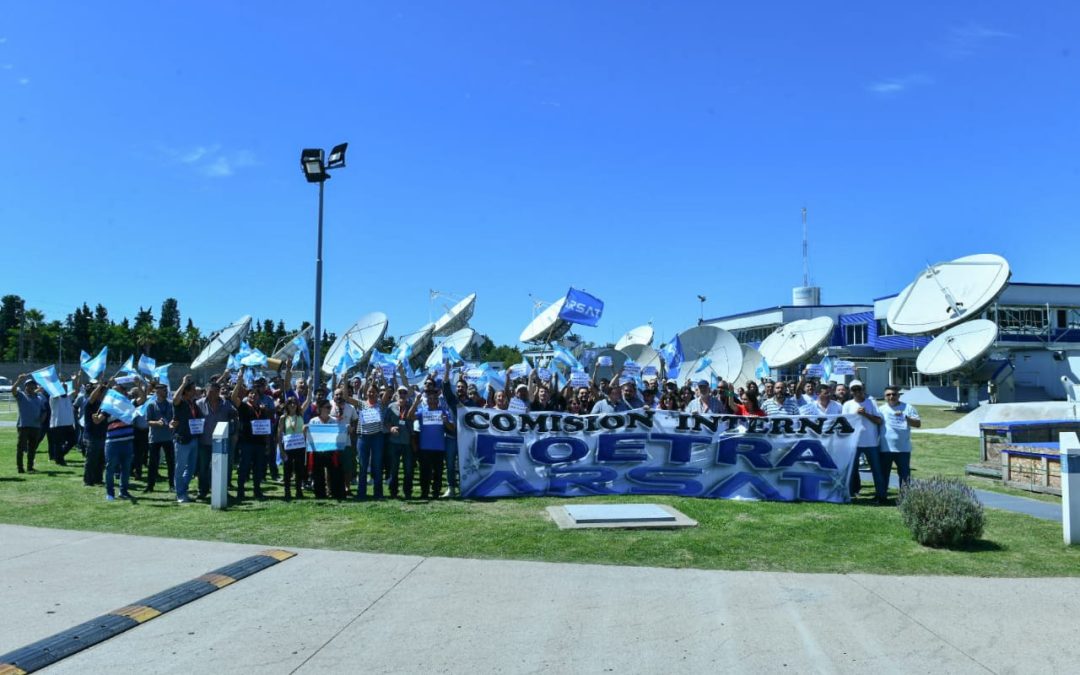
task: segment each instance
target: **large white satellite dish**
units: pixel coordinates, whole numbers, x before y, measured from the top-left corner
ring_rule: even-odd
[[[618,349],[625,355],[639,365],[643,367],[651,366],[656,367],[659,371],[662,357],[657,351],[647,344],[631,344]]]
[[[976,254],[929,266],[913,282],[903,289],[890,306],[887,316],[888,325],[898,334],[922,334],[948,327],[975,316],[995,299],[1005,288],[1011,275],[1010,265],[1003,257],[992,254]]]
[[[433,344],[433,335],[435,323],[429,322],[414,332],[400,337],[398,341],[399,345],[410,344],[411,348],[410,364],[423,363],[431,352]]]
[[[683,380],[688,376],[694,380],[701,379],[709,379],[710,374],[731,383],[739,374],[743,358],[742,351],[737,339],[730,332],[712,325],[700,325],[681,332],[678,337],[684,354],[684,361],[679,368],[679,381]]]
[[[983,319],[975,319],[952,327],[936,337],[919,352],[916,362],[917,371],[925,375],[941,375],[975,364],[996,342],[998,335],[998,326],[994,321]]]
[[[351,327],[338,337],[327,352],[322,365],[322,371],[326,374],[331,374],[341,359],[350,343],[355,347],[354,351],[358,351],[362,354],[357,363],[363,362],[375,348],[385,335],[388,325],[387,316],[381,312],[373,312],[360,317]]]
[[[282,347],[275,351],[270,358],[285,362],[290,361],[300,348],[293,342],[299,335],[306,342],[310,343],[314,329],[314,327],[309,325],[308,327],[287,337]]]
[[[835,323],[831,317],[824,316],[811,319],[801,319],[779,327],[760,344],[758,350],[770,368],[778,368],[804,360],[815,352],[832,334]]]
[[[475,309],[476,293],[472,293],[459,302],[450,309],[434,323],[434,337],[445,337],[466,326],[473,315]]]
[[[654,336],[654,331],[651,325],[646,324],[635,328],[629,331],[620,338],[615,344],[615,349],[620,350],[629,345],[640,345],[651,346]]]
[[[211,336],[209,342],[191,364],[190,369],[195,370],[225,361],[229,355],[238,349],[241,343],[247,336],[250,330],[252,318],[249,314],[244,316]]]
[[[733,384],[734,388],[745,387],[751,381],[756,381],[757,377],[756,372],[761,363],[762,357],[761,353],[756,349],[748,345],[741,345],[743,356],[742,363],[739,375],[734,379]]]
[[[525,343],[540,343],[561,339],[571,328],[572,324],[558,317],[565,301],[565,296],[549,306],[532,320],[521,333],[519,340]]]
[[[453,347],[464,359],[469,357],[469,348],[480,339],[478,334],[473,328],[465,327],[453,333],[435,347],[425,361],[425,368],[429,369],[443,363],[442,347]]]

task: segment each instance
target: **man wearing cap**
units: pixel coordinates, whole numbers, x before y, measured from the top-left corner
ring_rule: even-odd
[[[410,392],[407,386],[402,385],[397,388],[395,398],[387,407],[386,425],[389,432],[386,446],[388,450],[388,465],[390,472],[390,496],[396,499],[399,495],[398,476],[402,458],[404,460],[404,499],[411,499],[415,474],[415,457],[412,447],[412,425],[405,418],[411,406]]]
[[[12,388],[16,398],[18,410],[17,429],[18,436],[17,445],[17,472],[21,474],[26,472],[35,473],[34,460],[37,446],[40,442],[43,423],[46,412],[43,398],[38,393],[37,383],[26,374],[20,374]],[[24,471],[24,454],[26,458],[26,463]]]
[[[199,443],[197,461],[198,483],[198,499],[205,499],[209,497],[211,491],[213,440],[214,431],[220,422],[230,422],[236,414],[232,402],[221,396],[221,386],[219,382],[213,380],[208,386],[205,396],[197,400],[196,404],[199,410],[201,417],[205,420],[202,432],[199,436]]]
[[[165,458],[169,489],[173,489],[175,462],[175,450],[173,442],[173,434],[170,425],[174,418],[174,410],[172,402],[167,399],[167,386],[163,383],[157,383],[155,390],[155,396],[146,407],[146,417],[150,432],[150,442],[146,485],[144,492],[152,492],[159,478],[159,469],[162,452]]]
[[[911,428],[921,428],[921,419],[917,410],[912,405],[901,402],[899,387],[890,386],[885,389],[885,404],[879,408],[884,423],[881,429],[880,450],[880,483],[875,479],[875,490],[878,503],[885,503],[892,466],[895,462],[901,488],[908,483],[910,476]]]
[[[853,397],[842,404],[843,414],[857,414],[857,450],[850,482],[850,492],[853,497],[861,490],[861,479],[858,468],[860,454],[867,458],[876,490],[881,483],[880,472],[879,441],[879,427],[882,422],[882,417],[873,399],[866,397],[863,383],[857,379],[852,381],[847,387]]]
[[[712,395],[709,380],[701,379],[696,382],[697,392],[697,396],[685,406],[684,412],[692,414],[719,414],[723,411],[720,400]]]

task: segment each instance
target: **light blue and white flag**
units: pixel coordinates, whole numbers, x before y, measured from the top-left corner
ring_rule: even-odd
[[[264,367],[268,365],[267,360],[267,356],[258,349],[250,349],[246,355],[240,357],[240,364],[245,366],[258,367]]]
[[[296,354],[302,357],[305,364],[310,364],[311,359],[309,349],[307,343],[302,334],[293,338],[292,343],[294,345],[298,348]],[[296,359],[294,355],[294,367],[296,364]]]
[[[552,347],[554,353],[553,358],[553,362],[563,363],[572,370],[585,370],[585,368],[571,352],[558,344],[553,344]]]
[[[293,370],[299,369],[300,364],[302,355],[298,349],[293,355],[291,362],[291,366]]]
[[[113,389],[109,389],[105,394],[101,402],[100,410],[130,425],[134,418],[136,411],[134,404],[125,396],[119,392]]]
[[[755,377],[760,380],[771,376],[771,369],[764,358],[762,358],[760,363],[755,371]]]
[[[411,358],[413,349],[412,344],[407,342],[403,342],[397,344],[390,354],[390,358],[395,364],[399,364],[403,362],[407,361]]]
[[[154,370],[156,367],[156,360],[145,354],[141,354],[138,363],[138,369],[139,373],[149,376],[153,375]]]
[[[60,380],[54,365],[32,372],[32,377],[42,388],[50,398],[60,397],[66,394],[66,390]]]
[[[108,351],[108,347],[105,345],[96,357],[91,358],[83,351],[80,363],[82,369],[92,381],[96,381],[104,372],[106,365]]]
[[[241,366],[240,362],[236,355],[229,355],[227,362],[227,369],[231,371],[236,371],[240,370]]]
[[[828,354],[822,358],[820,364],[822,371],[824,380],[830,380],[833,372],[833,364],[832,359]]]
[[[371,366],[380,366],[378,367],[387,366],[393,367],[397,364],[390,356],[377,350],[371,353],[369,362]]]
[[[703,356],[700,360],[697,368],[695,369],[694,374],[700,373],[701,372],[708,368],[711,370],[711,366],[712,362],[711,358],[707,356]]]
[[[451,363],[464,363],[464,359],[459,354],[455,347],[443,345],[442,348],[443,360],[449,359]]]
[[[138,373],[134,366],[133,355],[128,357],[128,358],[117,372],[127,374],[137,375]]]
[[[156,367],[153,369],[152,376],[160,382],[165,385],[167,389],[171,389],[169,381],[168,372],[169,368],[172,364],[171,363]]]
[[[659,351],[665,360],[665,365],[668,371],[675,373],[670,377],[677,377],[679,366],[684,362],[685,358],[680,339],[677,335],[672,342],[662,346]]]
[[[348,425],[335,422],[323,423],[314,419],[308,425],[308,448],[314,452],[329,452],[341,450],[348,446]]]
[[[242,341],[238,350],[237,354],[237,358],[241,360],[252,352],[252,348],[250,346],[246,341]]]
[[[334,373],[340,376],[345,374],[349,369],[355,365],[356,361],[352,353],[351,344],[349,348],[345,350],[334,369]]]
[[[251,369],[245,369],[244,372],[244,384],[246,388],[250,389],[254,387],[255,379],[256,379],[255,374]]]

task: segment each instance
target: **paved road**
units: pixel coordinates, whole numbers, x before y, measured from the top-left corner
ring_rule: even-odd
[[[121,672],[310,673],[341,672],[400,673],[433,672],[715,672],[721,669],[750,672],[1064,672],[1074,669],[1080,654],[1075,635],[1080,579],[997,579],[753,573],[429,558],[297,549],[299,555],[48,668],[53,673]],[[251,554],[266,547],[0,526],[0,654],[14,649]]]

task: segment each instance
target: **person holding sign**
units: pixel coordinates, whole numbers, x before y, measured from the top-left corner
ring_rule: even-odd
[[[242,500],[246,497],[245,489],[254,468],[253,486],[255,499],[263,500],[262,483],[265,473],[267,446],[271,437],[271,413],[261,401],[259,392],[254,388],[249,391],[243,383],[243,377],[239,376],[232,394],[232,401],[237,410],[239,422],[239,466],[237,488],[237,499]]]
[[[456,424],[451,421],[448,408],[440,399],[438,386],[434,380],[427,380],[424,385],[424,396],[416,399],[406,418],[419,423],[419,450],[421,499],[437,498],[441,488],[447,434],[456,430]]]
[[[885,403],[879,409],[884,421],[880,436],[880,446],[881,478],[880,485],[875,480],[875,489],[878,502],[884,504],[893,463],[896,464],[901,489],[905,486],[910,478],[911,428],[921,428],[921,419],[917,410],[911,405],[900,401],[900,391],[898,387],[890,386],[885,389]]]
[[[306,447],[304,419],[300,412],[301,407],[296,398],[286,398],[283,411],[279,421],[279,442],[285,452],[284,473],[284,497],[286,501],[292,500],[291,485],[295,479],[296,499],[303,499],[303,484],[306,479],[306,470],[305,451]]]
[[[316,498],[323,499],[327,498],[327,477],[329,476],[330,493],[336,501],[344,499],[345,493],[341,456],[341,451],[348,445],[348,431],[346,425],[331,416],[332,405],[326,398],[320,398],[314,405],[317,416],[312,418],[304,427],[312,450],[311,457],[311,466],[313,478],[313,487]]]
[[[190,380],[190,375],[185,375],[173,398],[174,418],[170,424],[175,440],[175,453],[176,461],[174,486],[178,504],[192,503],[188,492],[192,473],[197,463],[199,439],[204,431],[205,421],[195,400],[195,385]]]

